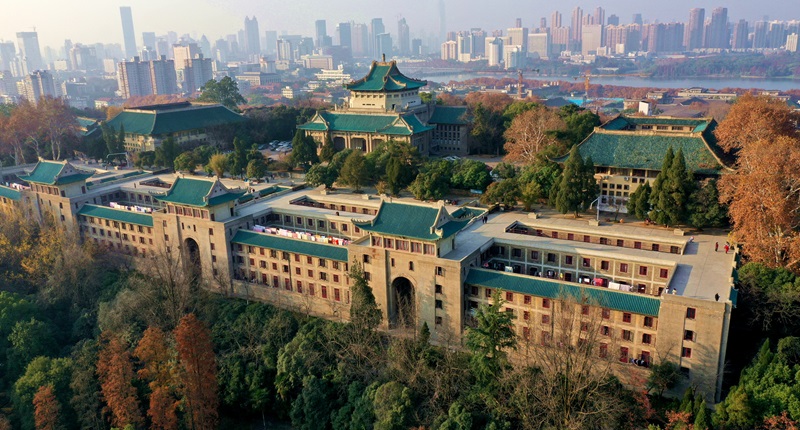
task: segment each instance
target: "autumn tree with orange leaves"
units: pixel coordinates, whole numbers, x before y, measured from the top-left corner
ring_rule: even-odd
[[[55,395],[52,385],[44,385],[39,388],[33,399],[35,427],[38,430],[57,430],[63,428],[60,424],[60,415],[61,407]]]
[[[558,114],[545,106],[538,106],[516,116],[504,134],[506,142],[504,148],[507,154],[504,159],[509,162],[521,162],[529,165],[548,155],[556,155],[564,152],[565,148],[562,142],[557,139],[555,131],[565,128],[564,122]]]
[[[207,326],[192,313],[182,318],[174,332],[181,370],[182,382],[181,389],[186,409],[187,428],[194,430],[203,430],[215,428],[218,417],[217,368],[210,331]]]
[[[123,428],[129,424],[139,428],[144,422],[133,382],[135,376],[130,354],[125,343],[115,335],[108,333],[101,334],[104,343],[98,355],[97,372],[101,386],[101,392],[111,417],[112,426]]]
[[[149,401],[149,408],[147,414],[151,421],[151,429],[162,430],[178,429],[178,418],[176,412],[177,401],[173,389],[175,385],[175,369],[172,351],[171,352],[166,334],[157,327],[149,327],[144,333],[134,352],[134,356],[140,361],[142,368],[138,371],[138,375],[141,379],[146,380],[151,391]]]
[[[772,267],[785,267],[796,272],[800,267],[800,173],[797,167],[800,163],[800,141],[794,127],[794,115],[786,104],[770,98],[747,95],[738,100],[724,121],[721,122],[715,133],[721,147],[736,157],[735,172],[722,175],[718,184],[721,202],[729,205],[729,213],[734,226],[733,233],[735,240],[744,246],[744,251],[750,261],[762,263]]]

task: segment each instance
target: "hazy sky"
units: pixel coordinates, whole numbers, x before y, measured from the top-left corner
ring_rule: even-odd
[[[334,36],[336,23],[350,21],[368,23],[371,18],[382,17],[389,32],[396,33],[396,20],[401,16],[406,18],[413,35],[419,36],[429,33],[438,33],[438,0],[160,0],[2,0],[4,4],[0,9],[0,39],[16,41],[15,32],[37,29],[41,46],[61,47],[66,38],[76,43],[123,43],[119,6],[131,6],[138,45],[143,31],[154,31],[160,35],[168,30],[199,37],[204,33],[212,41],[227,34],[234,34],[242,28],[245,15],[256,15],[261,33],[267,30],[287,31],[291,34],[313,35],[314,19],[328,19],[328,34]],[[630,22],[632,13],[641,12],[645,20],[655,21],[688,20],[688,10],[693,7],[704,7],[709,18],[713,7],[724,6],[728,8],[729,19],[759,20],[765,15],[772,19],[800,19],[800,0],[736,0],[727,2],[698,0],[672,0],[668,1],[642,0],[567,1],[523,0],[445,0],[448,30],[456,30],[480,27],[486,30],[503,29],[512,26],[516,17],[522,17],[524,26],[537,26],[541,17],[549,17],[555,9],[560,10],[567,26],[571,10],[578,5],[586,12],[603,5],[607,16],[616,13],[624,24]]]

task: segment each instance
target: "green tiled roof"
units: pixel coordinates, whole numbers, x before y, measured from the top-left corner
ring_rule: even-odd
[[[431,228],[437,224],[439,209],[430,207],[383,201],[375,218],[371,221],[363,223],[354,223],[361,229],[375,233],[430,241],[448,237],[463,229],[470,220],[450,221],[441,226],[441,235]]]
[[[11,200],[15,201],[19,200],[21,196],[21,192],[13,188],[7,187],[0,185],[0,197],[4,197]]]
[[[380,92],[403,91],[420,88],[426,85],[428,81],[412,79],[402,74],[398,69],[395,61],[389,62],[373,62],[367,75],[363,78],[345,85],[345,88],[352,91],[369,91]]]
[[[431,124],[440,124],[463,125],[470,123],[466,117],[467,109],[468,108],[459,106],[435,106],[432,116],[428,122]]]
[[[670,146],[675,151],[682,148],[688,168],[696,173],[707,174],[715,174],[725,167],[723,163],[715,155],[711,147],[700,134],[672,133],[664,133],[660,134],[597,130],[578,146],[579,152],[584,159],[589,155],[596,166],[602,166],[639,169],[660,170],[662,166],[664,157]],[[566,161],[568,154],[554,160],[558,162]]]
[[[466,284],[538,296],[546,298],[557,299],[567,297],[579,300],[586,299],[591,304],[620,311],[652,316],[658,316],[660,307],[660,299],[640,294],[609,290],[601,287],[581,286],[548,279],[488,270],[471,268],[466,279]]]
[[[123,125],[126,133],[145,135],[163,135],[183,131],[201,129],[220,125],[244,122],[246,118],[221,105],[195,106],[160,110],[157,106],[151,109],[136,109],[124,110],[108,122],[109,126],[118,131]]]
[[[89,204],[87,204],[82,207],[78,213],[78,215],[101,218],[127,223],[140,225],[148,227],[153,227],[153,219],[152,215],[124,210]]]
[[[219,205],[237,199],[243,195],[245,191],[230,191],[216,196],[209,199],[205,198],[211,193],[216,181],[188,178],[177,178],[175,182],[165,196],[159,197],[158,200],[175,204],[202,207]]]
[[[329,130],[333,131],[358,132],[406,136],[431,130],[433,127],[423,125],[414,115],[408,115],[401,117],[395,114],[357,114],[321,111],[308,123],[298,127],[303,130],[316,131],[324,131]]]
[[[287,238],[275,235],[254,232],[246,230],[238,230],[231,242],[245,245],[254,246],[312,256],[325,259],[329,259],[344,262],[348,262],[348,247],[320,243],[303,240]]]
[[[59,176],[68,162],[60,162],[40,160],[36,165],[30,175],[19,175],[20,179],[30,182],[48,185],[63,185],[81,181],[93,176],[94,172],[84,172],[76,169],[76,173],[64,176]]]

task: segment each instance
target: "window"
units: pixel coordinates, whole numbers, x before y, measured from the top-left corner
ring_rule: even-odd
[[[668,269],[660,269],[660,277],[663,278],[667,278],[668,276]]]
[[[626,263],[620,263],[620,272],[623,273],[627,273],[628,271],[628,264]]]
[[[635,241],[634,244],[634,248],[637,249],[641,249],[642,247],[642,243],[639,241]]]
[[[370,262],[370,256],[368,254],[364,254],[363,257],[363,263],[369,264]]]
[[[653,326],[653,317],[647,316],[645,316],[644,319],[644,327],[647,327],[652,328]]]
[[[606,358],[608,354],[608,345],[606,344],[600,344],[599,351],[599,356],[602,358]]]
[[[442,323],[442,317],[440,316],[436,316],[435,319],[435,324],[437,325],[441,325]]]
[[[506,292],[506,301],[513,302],[513,297],[515,295],[511,292]]]
[[[681,357],[684,358],[691,358],[692,356],[692,349],[690,348],[683,347],[681,353]]]
[[[534,260],[538,260],[539,258],[539,252],[537,251],[531,251],[531,259]]]
[[[339,275],[334,274],[333,277],[333,282],[335,283],[339,283]]]
[[[622,330],[622,339],[626,341],[633,341],[633,336],[631,331],[627,330]]]
[[[542,315],[541,318],[541,323],[544,324],[549,324],[550,322],[550,316],[548,315]]]
[[[617,239],[616,244],[616,246],[620,247],[624,247],[624,240],[620,239]]]
[[[659,251],[659,244],[652,244],[651,249],[653,251]]]
[[[589,315],[589,306],[585,305],[582,305],[581,308],[581,314],[584,315]]]
[[[409,269],[410,271],[414,271],[414,262],[409,262]]]
[[[601,237],[600,240],[600,244],[603,245],[608,245],[608,238]]]
[[[312,270],[308,270],[307,273],[308,273],[308,277],[313,278],[314,274],[314,271]],[[301,271],[300,267],[296,268],[296,272],[299,276],[301,272]]]
[[[318,261],[318,266],[321,267],[327,267],[327,264],[325,259],[320,258]]]
[[[527,321],[530,320],[530,312],[528,311],[523,311],[523,320]]]
[[[321,286],[321,296],[326,299],[328,296],[327,291],[327,287],[325,286]]]
[[[444,276],[444,271],[442,267],[437,266],[436,269],[436,275],[439,276]]]
[[[601,326],[601,334],[605,336],[610,336],[611,332],[610,327],[608,326]]]
[[[567,234],[567,239],[570,240],[574,240],[574,234],[570,233]]]
[[[601,270],[608,270],[609,268],[609,262],[607,261],[601,261]]]
[[[646,333],[642,335],[642,343],[647,345],[651,344],[652,340],[652,336],[650,334],[646,334]]]
[[[523,337],[525,340],[529,340],[530,336],[530,328],[528,327],[523,327],[522,332]]]
[[[306,260],[307,262],[307,264],[313,264],[313,261],[311,256],[307,256]]]
[[[529,305],[531,304],[532,298],[530,295],[525,295],[524,298],[524,304]]]
[[[542,300],[542,307],[545,308],[550,308],[550,299],[545,298],[543,299]]]
[[[629,351],[627,347],[621,347],[620,350],[620,361],[623,362],[628,362],[628,357]]]
[[[443,309],[443,304],[442,300],[435,300],[435,308],[438,309]]]
[[[371,281],[371,276],[370,272],[364,272],[364,274],[365,280],[370,281]]]
[[[308,286],[308,293],[310,296],[314,296],[315,294],[315,290],[314,285],[313,283],[309,283]]]
[[[639,269],[639,275],[646,276],[647,276],[648,272],[648,270],[647,266],[640,266]]]
[[[695,332],[694,332],[691,330],[685,330],[684,333],[684,340],[693,341],[695,341]]]
[[[300,255],[298,254],[294,254],[294,261],[296,262],[300,262]]]
[[[582,261],[582,267],[590,267],[591,263],[591,260],[588,258],[583,258]]]
[[[610,309],[603,309],[602,312],[602,318],[605,319],[610,319],[611,313]]]
[[[623,313],[623,322],[628,323],[630,323],[632,318],[631,313]]]
[[[573,256],[566,256],[565,259],[565,264],[568,265],[572,265],[573,263]]]
[[[340,289],[338,288],[334,288],[334,300],[337,301],[341,301]]]
[[[686,313],[686,318],[689,319],[695,319],[696,315],[696,309],[694,308],[687,308]]]
[[[550,262],[555,262],[556,260],[556,254],[552,253],[548,253],[547,256],[547,261]]]
[[[551,335],[550,332],[546,331],[543,331],[542,334],[541,340],[541,344],[542,346],[546,346],[550,344]]]
[[[519,258],[522,256],[522,250],[518,248],[512,248],[512,257]]]
[[[478,296],[479,292],[479,288],[475,286],[471,286],[470,289],[470,294],[473,296]]]
[[[591,236],[587,235],[584,235],[583,238],[583,242],[588,243],[592,242],[591,241]]]
[[[435,293],[438,294],[442,294],[442,289],[443,291],[442,285],[436,284],[435,287]]]
[[[488,288],[486,288],[485,291],[485,297],[487,298],[491,298],[492,296],[492,289]]]
[[[557,239],[558,239],[558,232],[554,231],[551,233],[551,237]]]

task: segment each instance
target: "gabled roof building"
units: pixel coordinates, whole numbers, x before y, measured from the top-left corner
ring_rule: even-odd
[[[628,198],[642,183],[654,181],[661,169],[664,157],[670,147],[675,151],[682,150],[689,170],[697,177],[718,176],[722,171],[731,170],[731,164],[722,150],[718,147],[714,133],[717,123],[713,118],[681,118],[661,116],[630,116],[620,115],[595,129],[577,148],[584,159],[590,156],[595,165],[596,177],[601,187],[600,210],[627,213],[626,205]],[[566,154],[553,160],[562,163],[568,158]]]
[[[423,103],[419,94],[420,89],[427,85],[427,81],[413,79],[402,74],[394,61],[388,62],[373,62],[367,76],[344,85],[350,91],[349,106],[330,111],[320,111],[310,121],[298,127],[317,141],[320,148],[329,136],[337,151],[348,148],[371,152],[380,144],[389,140],[408,142],[418,148],[421,154],[455,154],[464,155],[468,154],[466,107],[442,107]]]

